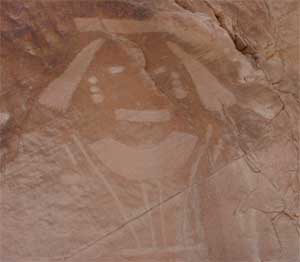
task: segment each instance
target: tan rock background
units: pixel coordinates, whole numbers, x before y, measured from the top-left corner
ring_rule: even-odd
[[[67,0],[2,0],[0,11],[1,48],[0,123],[0,262],[48,262],[52,261],[89,262],[293,262],[300,261],[300,171],[299,142],[300,136],[299,63],[300,9],[297,0]]]

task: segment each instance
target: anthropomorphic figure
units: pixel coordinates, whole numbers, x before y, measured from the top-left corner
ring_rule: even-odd
[[[258,262],[257,258],[263,256],[259,244],[269,242],[271,252],[277,239],[269,226],[263,227],[268,234],[264,237],[258,235],[256,228],[265,223],[267,218],[247,211],[259,184],[266,183],[249,164],[240,145],[234,142],[233,133],[238,130],[229,110],[250,110],[254,107],[248,100],[241,104],[237,92],[221,83],[226,83],[226,73],[232,73],[241,85],[246,81],[259,81],[260,76],[234,47],[229,37],[222,29],[212,30],[217,23],[204,14],[193,15],[161,12],[147,21],[119,19],[79,18],[74,19],[79,34],[91,40],[78,53],[64,71],[45,88],[39,98],[38,112],[50,119],[41,126],[23,135],[23,150],[17,160],[17,169],[8,169],[14,176],[14,183],[9,184],[3,191],[7,220],[1,221],[2,231],[18,227],[25,233],[17,240],[7,232],[7,238],[4,257],[23,257],[25,261],[42,261],[46,257],[50,260],[77,262],[121,261],[232,262]],[[274,112],[263,107],[258,113],[263,118],[273,118],[277,103]],[[10,198],[16,190],[22,190],[22,197]],[[219,64],[222,59],[230,66],[220,70]],[[31,205],[30,214],[25,213],[23,206]],[[16,242],[23,254],[15,252]],[[191,52],[196,53],[201,59],[195,59]],[[220,76],[213,73],[214,65]]]

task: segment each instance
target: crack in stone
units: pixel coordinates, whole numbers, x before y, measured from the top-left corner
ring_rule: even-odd
[[[192,10],[190,10],[188,4],[185,4],[179,0],[174,0],[174,3],[180,8],[189,12],[192,12]]]
[[[173,199],[186,192],[190,187],[194,186],[194,184],[192,184],[185,188],[184,190],[177,192],[164,200],[160,202],[131,219],[119,226],[114,230],[106,234],[102,237],[97,239],[83,247],[78,250],[72,254],[68,256],[66,256],[62,258],[55,259],[55,261],[67,261],[80,253],[85,251],[92,247],[98,243],[113,235],[123,229],[130,224],[136,221],[137,221],[146,215],[147,215],[155,209],[158,208],[167,203]]]
[[[223,21],[222,17],[209,1],[205,0],[203,0],[204,2],[207,6],[211,10],[215,17],[218,22],[219,26],[225,30],[232,41],[237,51],[241,53],[243,55],[249,60],[249,55],[255,64],[256,68],[260,68],[259,67],[257,63],[257,54],[254,49],[254,48],[249,45],[249,43],[238,34],[235,32],[231,32],[228,28]]]
[[[119,226],[114,230],[108,233],[104,236],[95,240],[92,242],[83,247],[78,249],[77,251],[70,255],[59,258],[54,259],[54,261],[67,261],[77,255],[85,251],[102,241],[123,229],[130,224],[136,221],[137,221],[157,208],[159,208],[175,198],[185,193],[195,186],[200,185],[200,183],[194,182],[193,182],[183,190],[177,192],[164,200],[160,202],[131,219]],[[231,164],[235,161],[239,160],[237,159],[232,161],[227,164],[222,169]],[[214,174],[219,172],[219,170],[213,172],[211,176],[208,178],[211,178]]]

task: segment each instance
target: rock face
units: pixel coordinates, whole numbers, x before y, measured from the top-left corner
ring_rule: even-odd
[[[0,262],[45,262],[56,261],[79,262],[200,262],[300,262],[300,173],[299,142],[300,136],[299,61],[299,1],[295,0],[150,0],[125,0],[53,1],[1,0],[1,9],[0,168],[1,175]]]

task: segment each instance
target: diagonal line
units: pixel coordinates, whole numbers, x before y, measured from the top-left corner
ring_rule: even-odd
[[[109,232],[100,238],[97,239],[91,242],[85,246],[81,248],[72,254],[63,258],[56,260],[59,261],[66,261],[72,258],[78,254],[87,250],[96,244],[102,241],[121,230],[133,222],[134,222],[140,219],[145,215],[149,213],[155,209],[160,207],[160,206],[165,204],[171,200],[182,194],[189,189],[192,185],[188,186],[184,190],[177,192],[164,200],[156,204],[150,208],[146,210],[137,216],[131,219],[119,226],[115,229],[113,231]]]

